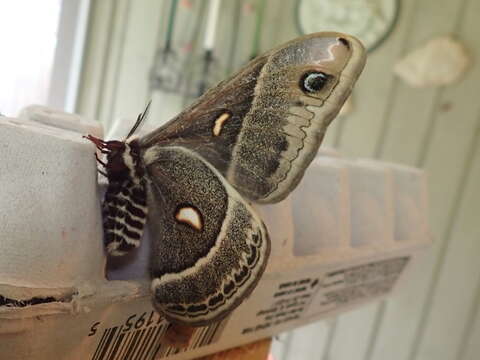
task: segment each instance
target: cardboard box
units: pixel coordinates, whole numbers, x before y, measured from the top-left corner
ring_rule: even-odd
[[[195,331],[189,349],[178,349],[161,345],[159,341],[168,325],[151,307],[147,271],[149,252],[148,234],[137,251],[123,259],[106,262],[103,250],[100,210],[101,192],[97,188],[94,146],[80,137],[86,133],[101,134],[101,129],[96,123],[83,120],[71,126],[64,119],[73,116],[38,107],[24,111],[24,119],[0,118],[0,134],[2,174],[0,180],[1,202],[0,225],[2,236],[0,243],[0,359],[113,359],[190,359],[246,343],[337,314],[386,296],[408,275],[408,269],[420,250],[431,242],[428,225],[425,174],[417,169],[368,160],[353,160],[342,158],[332,150],[321,151],[310,167],[298,188],[284,201],[276,205],[256,206],[271,233],[272,255],[266,271],[252,295],[224,321]],[[37,113],[48,114],[39,122]]]

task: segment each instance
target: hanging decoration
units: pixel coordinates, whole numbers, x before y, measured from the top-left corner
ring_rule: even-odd
[[[203,49],[203,69],[201,78],[198,85],[197,96],[202,95],[209,86],[209,78],[211,75],[211,68],[214,61],[213,52],[215,41],[220,4],[220,0],[210,0],[209,6],[209,10],[206,27]]]
[[[150,92],[154,90],[161,90],[167,92],[177,92],[180,86],[181,80],[181,63],[178,58],[172,47],[172,41],[177,9],[178,0],[172,0],[171,2],[165,41],[163,48],[159,48],[156,52],[151,70],[149,76],[149,80]]]

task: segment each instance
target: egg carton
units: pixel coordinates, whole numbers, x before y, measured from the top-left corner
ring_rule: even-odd
[[[266,224],[272,241],[272,252],[266,271],[253,293],[226,320],[196,330],[187,349],[164,346],[159,341],[169,324],[153,310],[150,301],[148,271],[150,240],[147,232],[140,248],[123,258],[107,259],[103,249],[100,203],[105,184],[99,184],[93,144],[83,139],[81,135],[90,134],[101,137],[103,132],[99,124],[74,115],[39,106],[25,108],[19,118],[0,117],[1,208],[0,225],[0,357],[12,359],[123,359],[127,355],[139,360],[156,359],[191,359],[269,336],[338,314],[382,298],[401,288],[411,265],[431,242],[428,220],[426,176],[423,170],[374,160],[345,158],[332,149],[321,149],[297,188],[287,199],[275,205],[255,206]]]

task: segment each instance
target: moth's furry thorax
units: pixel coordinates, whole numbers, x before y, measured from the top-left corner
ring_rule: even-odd
[[[111,149],[111,150],[107,155],[107,164],[106,169],[108,178],[110,182],[122,182],[129,179],[135,183],[139,183],[144,175],[144,170],[140,155],[140,147],[137,138],[122,142],[116,142],[122,144],[119,146]]]

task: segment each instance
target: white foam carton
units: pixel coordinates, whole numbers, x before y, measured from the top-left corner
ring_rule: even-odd
[[[139,249],[125,258],[107,262],[102,247],[100,199],[93,145],[81,137],[87,133],[101,134],[101,128],[96,123],[80,119],[69,124],[72,115],[38,107],[26,109],[21,119],[0,118],[0,162],[2,169],[0,179],[0,358],[17,359],[113,360],[122,359],[190,359],[273,335],[353,308],[388,295],[408,273],[408,269],[420,250],[428,246],[431,240],[428,225],[425,173],[421,170],[376,161],[344,159],[333,150],[321,151],[311,165],[299,186],[287,199],[276,205],[256,206],[267,226],[272,240],[272,255],[264,275],[252,295],[224,321],[195,331],[189,347],[185,349],[166,347],[158,342],[168,325],[153,309],[150,303],[148,274],[149,242],[148,233]]]

